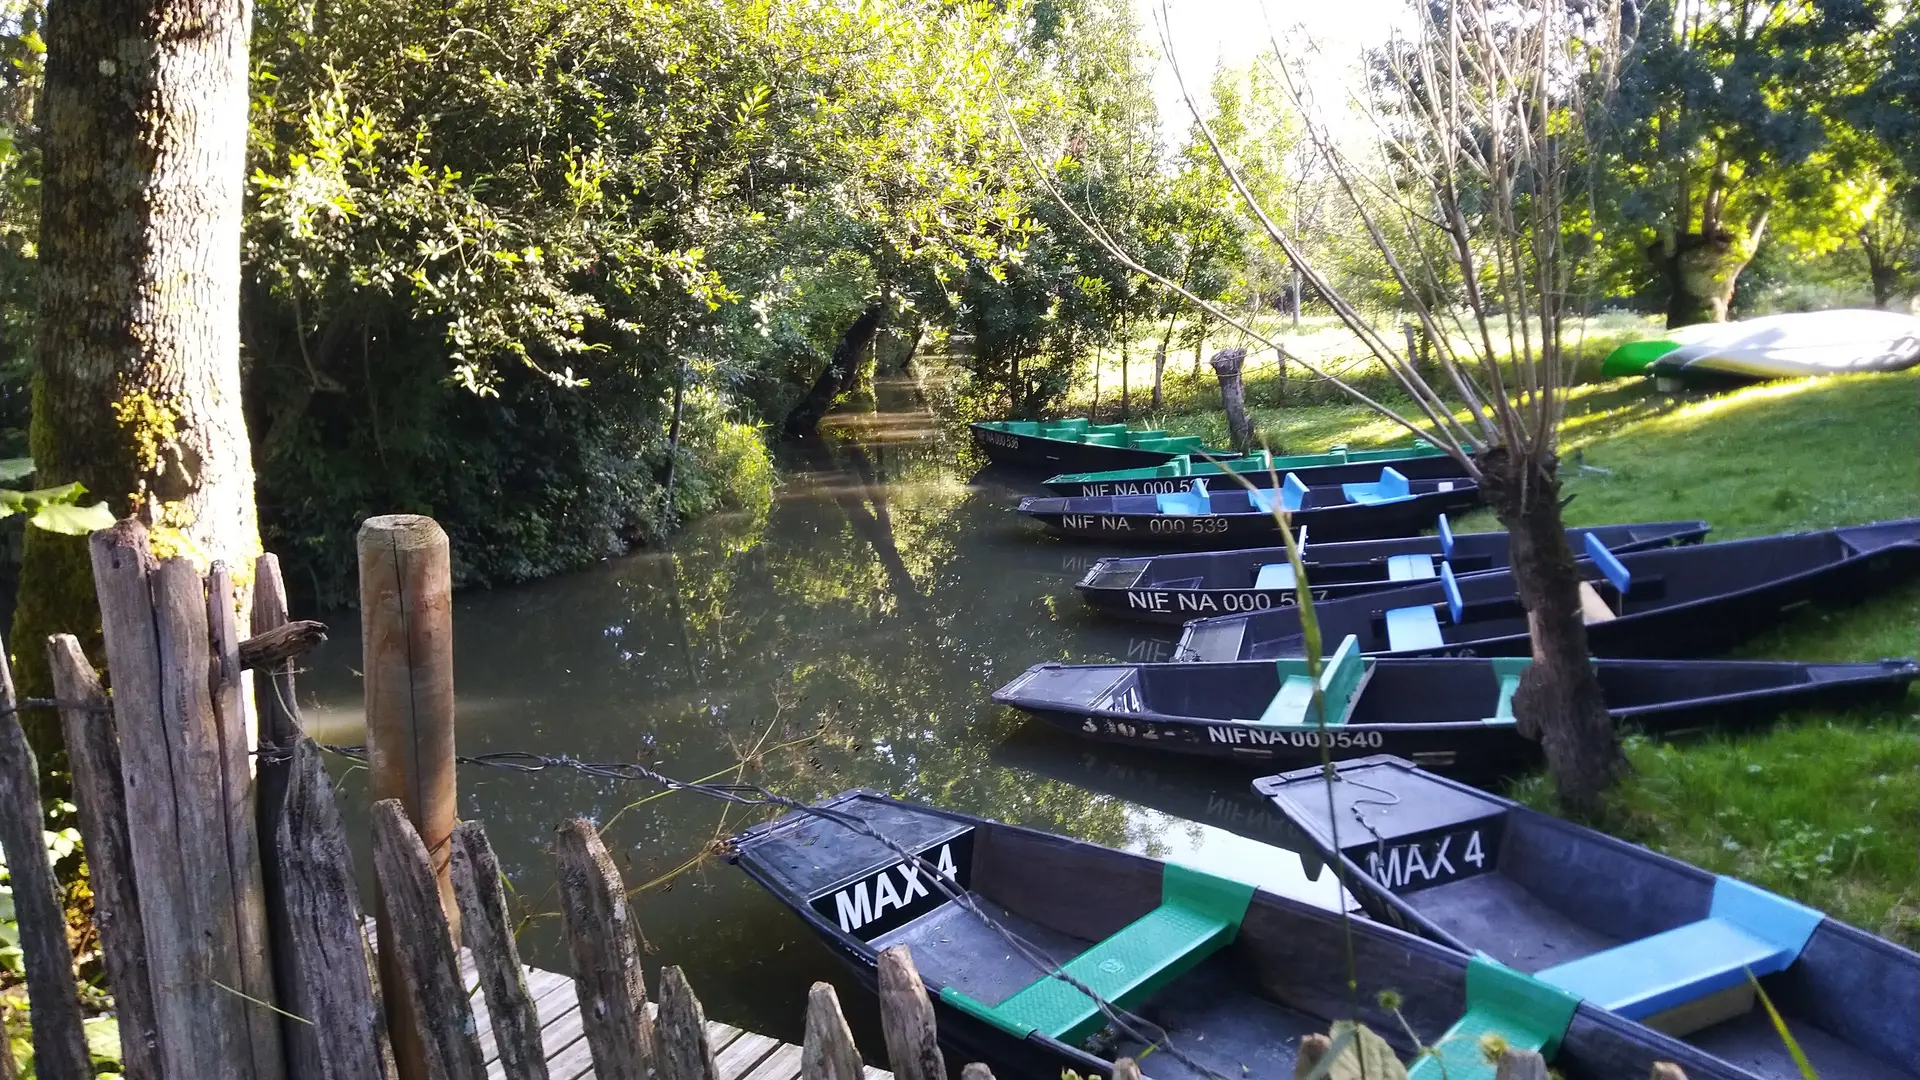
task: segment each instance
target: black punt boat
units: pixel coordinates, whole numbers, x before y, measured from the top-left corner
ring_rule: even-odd
[[[1513,693],[1531,658],[1449,659],[1364,659],[1350,636],[1323,667],[1320,680],[1328,723],[1321,726],[1311,700],[1315,684],[1301,659],[1209,663],[1036,665],[995,692],[992,699],[1088,739],[1213,758],[1284,762],[1353,757],[1384,751],[1473,778],[1499,777],[1535,762],[1538,744],[1519,735],[1512,707]],[[1903,699],[1920,671],[1913,659],[1892,659],[1864,664],[1705,660],[1597,660],[1593,665],[1615,721],[1661,736],[1706,727],[1752,728],[1795,708],[1837,708]]]
[[[1441,514],[1469,509],[1480,504],[1478,485],[1466,480],[1408,480],[1387,466],[1377,471],[1378,481],[1317,486],[1292,483],[1279,490],[1209,489],[1204,481],[1194,481],[1188,491],[1174,494],[1078,498],[1032,497],[1021,500],[1018,510],[1059,534],[1104,542],[1147,543],[1179,548],[1229,548],[1278,543],[1283,535],[1272,513],[1276,505],[1289,511],[1292,529],[1308,528],[1319,539],[1367,539],[1414,535],[1434,524]]]
[[[1472,950],[1601,1006],[1674,1034],[1745,1075],[1770,1080],[1796,1080],[1801,1075],[1753,994],[1745,972],[1752,972],[1821,1077],[1851,1080],[1914,1080],[1920,1070],[1920,956],[1792,901],[1428,773],[1401,759],[1381,756],[1340,763],[1330,789],[1321,769],[1300,769],[1254,783],[1326,853],[1338,851],[1348,886],[1372,916],[1460,949]]]
[[[1582,593],[1590,650],[1595,656],[1686,658],[1712,654],[1733,647],[1809,605],[1838,606],[1865,600],[1920,572],[1920,518],[1874,524],[1638,552],[1615,557],[1589,541]],[[1439,581],[1315,604],[1324,641],[1355,635],[1366,655],[1515,656],[1530,653],[1527,622],[1510,571],[1454,577],[1442,570]],[[1297,610],[1278,609],[1188,622],[1174,657],[1192,660],[1262,659],[1301,655],[1303,644]]]
[[[880,949],[906,944],[933,1000],[941,1039],[964,1060],[984,1060],[1001,1076],[1057,1080],[1065,1068],[1104,1078],[1118,1055],[1141,1058],[1148,1045],[1104,1028],[1097,1003],[1028,959],[995,929],[948,894],[959,895],[1108,1001],[1164,1029],[1168,1036],[1142,1066],[1156,1080],[1289,1075],[1301,1035],[1326,1030],[1334,1018],[1358,1018],[1410,1056],[1401,1022],[1378,1006],[1379,991],[1397,991],[1407,1023],[1432,1042],[1455,1023],[1462,1033],[1498,1029],[1512,1044],[1545,1049],[1566,1077],[1596,1080],[1646,1076],[1655,1060],[1675,1061],[1695,1080],[1738,1075],[1666,1036],[1551,991],[1516,973],[1383,926],[1305,905],[1244,884],[1139,855],[855,791],[769,823],[735,838],[733,860],[805,921],[871,989]],[[1491,1080],[1474,1037],[1450,1040],[1448,1080]],[[1346,986],[1348,932],[1359,985],[1354,994]],[[1438,1061],[1417,1065],[1415,1078],[1438,1080]]]
[[[1054,421],[982,421],[968,425],[974,443],[996,464],[1052,475],[1065,472],[1108,470],[1160,465],[1180,456],[1196,455],[1215,460],[1238,459],[1240,452],[1206,447],[1197,436],[1173,436],[1164,431],[1134,429],[1125,424],[1097,425],[1084,418]]]
[[[1083,598],[1094,610],[1131,620],[1165,623],[1293,605],[1293,573],[1283,546],[1233,551],[1100,559],[1077,584]],[[1301,553],[1316,602],[1399,587],[1435,576],[1439,562],[1448,562],[1459,575],[1509,567],[1508,535],[1503,532],[1452,534],[1445,516],[1439,517],[1439,535],[1312,545]],[[1705,521],[1677,521],[1569,529],[1569,540],[1579,551],[1588,532],[1616,554],[1700,541],[1710,529]]]
[[[1382,467],[1391,467],[1409,479],[1470,479],[1464,467],[1443,452],[1401,451],[1337,451],[1324,454],[1277,457],[1261,452],[1222,461],[1193,460],[1189,457],[1176,458],[1157,466],[1096,472],[1065,473],[1049,477],[1042,485],[1052,494],[1070,497],[1089,497],[1173,493],[1187,490],[1192,478],[1203,478],[1215,489],[1240,486],[1236,475],[1255,488],[1277,488],[1291,472],[1309,486],[1376,480]]]

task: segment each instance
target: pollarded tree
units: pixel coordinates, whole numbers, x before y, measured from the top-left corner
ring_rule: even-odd
[[[1668,326],[1725,319],[1740,274],[1783,213],[1800,218],[1792,226],[1806,231],[1844,218],[1844,208],[1827,214],[1835,174],[1848,171],[1832,145],[1849,124],[1847,116],[1864,83],[1860,65],[1881,28],[1881,6],[1852,0],[1746,0],[1713,4],[1700,0],[1650,0],[1643,7],[1622,12],[1638,39],[1623,63],[1611,127],[1612,175],[1604,191],[1614,212],[1642,234],[1641,246],[1665,295]]]
[[[122,513],[148,521],[156,551],[248,569],[259,549],[249,444],[240,404],[239,321],[240,241],[248,101],[248,0],[60,0],[47,11],[39,241],[39,302],[30,447],[43,487],[78,482]],[[13,639],[25,693],[46,691],[44,652],[35,644],[57,630],[84,633],[98,628],[85,539],[29,529]]]
[[[1406,403],[1377,399],[1304,360],[1307,366],[1370,408],[1447,451],[1475,479],[1508,531],[1518,598],[1528,614],[1534,660],[1515,695],[1523,732],[1541,742],[1563,805],[1590,809],[1615,779],[1620,762],[1616,737],[1589,659],[1579,574],[1562,520],[1556,439],[1574,369],[1565,322],[1587,292],[1590,125],[1617,83],[1622,7],[1615,1],[1576,9],[1562,0],[1458,0],[1446,5],[1414,5],[1412,40],[1387,48],[1361,99],[1369,105],[1373,146],[1336,142],[1298,72],[1271,57],[1303,118],[1308,136],[1372,245],[1377,272],[1397,284],[1402,300],[1433,345],[1439,371],[1419,366],[1402,351],[1398,330],[1379,327],[1345,297],[1265,207],[1216,138],[1208,141],[1248,213],[1396,380]],[[1216,306],[1186,293],[1187,300],[1271,348],[1277,343]],[[1192,95],[1186,100],[1203,131],[1209,130]],[[1455,281],[1462,302],[1441,304]],[[1441,236],[1439,248],[1405,237]]]

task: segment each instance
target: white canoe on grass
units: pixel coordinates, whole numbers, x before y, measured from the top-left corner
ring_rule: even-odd
[[[1920,317],[1872,309],[1844,309],[1817,312],[1774,315],[1712,326],[1688,327],[1685,339],[1652,363],[1648,371],[1658,377],[1707,373],[1749,379],[1770,379],[1869,371],[1897,371],[1920,363]]]

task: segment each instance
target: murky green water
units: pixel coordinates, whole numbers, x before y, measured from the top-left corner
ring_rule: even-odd
[[[587,760],[643,760],[680,779],[702,778],[749,760],[744,776],[794,798],[810,799],[857,786],[1173,858],[1327,903],[1339,897],[1331,874],[1261,840],[1275,836],[1275,823],[1246,790],[1249,776],[1098,748],[1047,732],[990,703],[990,692],[1035,662],[1166,657],[1173,635],[1099,620],[1084,612],[1072,585],[1104,550],[1049,540],[1015,514],[1020,478],[985,477],[960,425],[943,423],[919,385],[883,383],[879,411],[835,416],[822,446],[784,463],[785,481],[768,516],[704,522],[666,551],[645,553],[532,586],[461,596],[455,610],[460,752],[523,750]],[[806,989],[817,978],[835,981],[858,1020],[868,1006],[837,965],[790,914],[714,853],[724,837],[766,816],[684,792],[647,800],[656,790],[557,770],[531,776],[463,766],[459,779],[461,816],[482,819],[530,921],[522,942],[528,962],[565,971],[546,845],[556,822],[578,814],[599,821],[634,897],[650,974],[663,964],[683,965],[712,1017],[797,1041]],[[358,614],[342,613],[301,685],[307,723],[321,741],[361,741]],[[352,830],[364,834],[365,771],[338,769]]]

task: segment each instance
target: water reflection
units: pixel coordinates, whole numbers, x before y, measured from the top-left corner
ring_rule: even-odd
[[[587,760],[643,760],[679,777],[746,778],[800,800],[858,786],[1225,870],[1256,866],[1284,891],[1338,903],[1338,885],[1210,809],[1216,795],[1247,811],[1245,778],[1191,773],[1152,783],[1097,778],[1081,768],[1083,746],[999,750],[1021,719],[990,704],[991,691],[1033,662],[1165,658],[1174,637],[1092,618],[1072,587],[1103,551],[1047,539],[1013,512],[1019,497],[1038,488],[989,471],[914,383],[887,383],[875,412],[836,416],[828,439],[793,454],[771,513],[706,521],[672,546],[532,586],[461,596],[455,607],[461,752],[526,750]],[[668,795],[558,770],[530,776],[466,766],[460,773],[460,812],[484,821],[529,922],[523,941],[528,961],[564,970],[546,845],[555,822],[579,814],[600,822],[635,898],[651,970],[666,962],[685,967],[713,1017],[797,1039],[806,988],[816,978],[843,978],[823,949],[741,875],[712,856],[721,839],[767,815],[685,794]],[[308,722],[324,740],[356,741],[360,722],[357,615],[344,612],[302,683]],[[365,772],[340,773],[350,815],[365,802]]]

